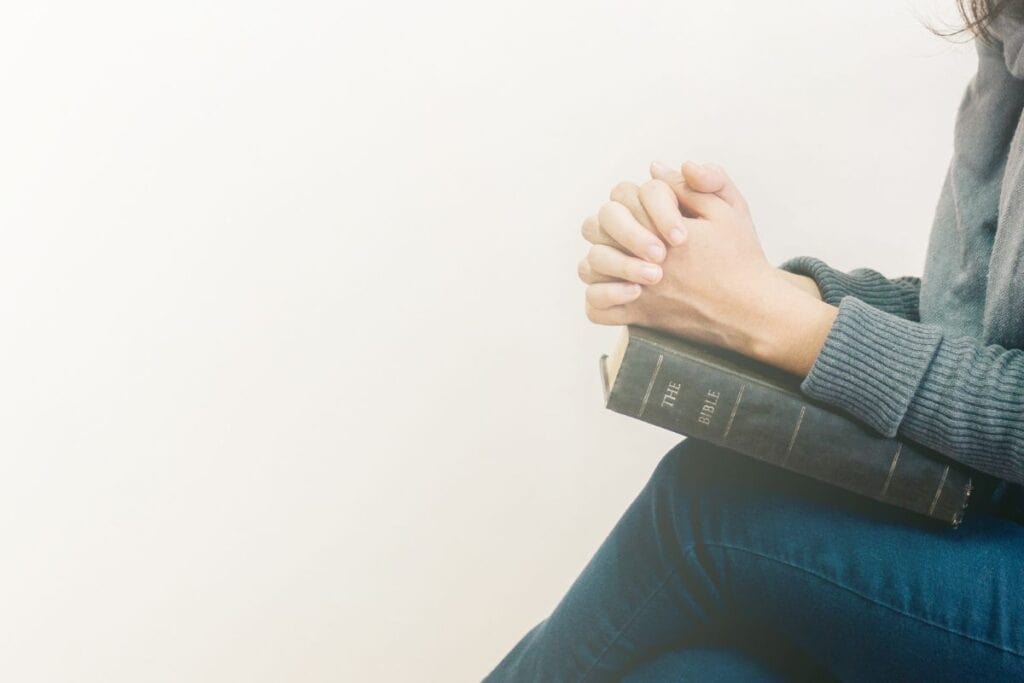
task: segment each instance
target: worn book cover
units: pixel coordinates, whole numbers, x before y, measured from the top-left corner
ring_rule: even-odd
[[[882,436],[864,424],[802,394],[799,377],[731,351],[685,339],[645,327],[631,325],[624,328],[615,350],[599,359],[607,408],[689,437],[700,438],[793,471],[875,499],[959,526],[973,487],[969,471],[938,452],[908,441]]]

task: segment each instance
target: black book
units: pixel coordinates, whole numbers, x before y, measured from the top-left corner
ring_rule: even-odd
[[[689,437],[698,438],[836,486],[958,526],[962,520],[972,486],[969,470],[934,450],[903,439],[884,437],[867,425],[801,393],[800,377],[734,352],[633,324],[625,328],[613,353],[600,356],[606,408]]]

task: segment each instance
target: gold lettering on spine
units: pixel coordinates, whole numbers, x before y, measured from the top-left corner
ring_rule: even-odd
[[[706,426],[710,426],[714,414],[720,397],[720,391],[708,390],[705,396],[698,419],[699,423]]]
[[[681,383],[670,381],[662,398],[661,407],[672,408],[675,406],[675,401],[681,388]]]

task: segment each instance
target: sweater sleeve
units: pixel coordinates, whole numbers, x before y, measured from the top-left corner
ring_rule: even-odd
[[[888,437],[899,435],[938,451],[959,462],[1009,482],[1024,483],[1024,350],[984,344],[974,337],[951,335],[937,325],[912,321],[874,307],[849,294],[841,299],[835,320],[814,363],[800,386],[804,393],[853,415]]]
[[[889,279],[871,268],[859,268],[846,272],[835,269],[819,259],[811,256],[797,256],[782,263],[778,267],[789,272],[810,277],[815,281],[824,301],[833,305],[838,305],[842,297],[851,295],[879,309],[913,321],[919,321],[920,278],[915,276],[903,276]]]

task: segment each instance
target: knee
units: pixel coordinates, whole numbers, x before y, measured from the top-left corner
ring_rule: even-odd
[[[721,464],[716,447],[708,442],[691,438],[677,444],[665,453],[636,502],[637,517],[657,539],[656,545],[666,566],[685,567],[693,561],[690,551],[696,546],[706,543],[717,534],[718,521],[730,510],[728,486],[722,486]]]
[[[679,537],[707,537],[715,533],[712,529],[729,519],[743,515],[750,504],[749,499],[755,497],[757,482],[763,479],[763,466],[755,460],[706,441],[690,438],[674,446],[665,454],[652,473],[645,492],[649,509],[663,528],[672,529]],[[702,530],[688,528],[702,519],[711,526]]]
[[[719,450],[712,443],[692,438],[688,438],[674,445],[661,459],[651,476],[651,484],[660,487],[678,487],[696,484],[706,480],[714,469],[719,456],[715,451]]]

